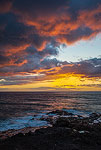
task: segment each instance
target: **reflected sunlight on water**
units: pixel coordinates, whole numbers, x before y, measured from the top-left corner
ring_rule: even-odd
[[[63,109],[63,108],[73,112],[73,111],[94,112],[101,112],[101,92],[25,92],[4,92],[6,93],[1,92],[0,95],[0,131],[4,126],[6,127],[5,130],[8,129],[8,125],[10,125],[10,128],[14,128],[18,128],[24,125],[26,125],[21,122],[22,119],[24,123],[25,122],[28,122],[29,118],[27,117],[32,117],[37,114],[39,114],[43,112],[59,109]],[[19,124],[17,120],[20,117],[22,117],[19,122]],[[11,121],[12,119],[13,121],[13,122]],[[34,122],[35,124],[37,123],[35,122]]]

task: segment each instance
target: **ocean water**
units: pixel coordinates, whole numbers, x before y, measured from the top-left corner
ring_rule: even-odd
[[[0,131],[4,131],[10,129],[20,129],[22,128],[32,126],[30,127],[35,127],[47,125],[47,122],[45,121],[38,120],[41,116],[46,114],[49,111],[60,109],[64,109],[75,114],[77,114],[86,115],[90,113],[95,112],[101,113],[101,92],[78,92],[74,91],[72,92],[0,92]],[[32,119],[33,117],[37,119]]]

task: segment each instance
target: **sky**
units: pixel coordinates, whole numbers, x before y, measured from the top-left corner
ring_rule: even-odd
[[[0,91],[72,91],[101,91],[101,0],[36,0],[0,0]]]

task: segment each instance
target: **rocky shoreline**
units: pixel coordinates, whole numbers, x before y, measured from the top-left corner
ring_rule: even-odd
[[[63,110],[57,110],[55,111],[49,112],[45,115],[44,115],[39,119],[42,120],[47,121],[49,125],[48,127],[34,128],[30,127],[18,130],[11,130],[4,132],[0,133],[0,150],[101,150],[101,114],[95,113],[90,114],[90,115],[85,117],[81,115],[76,115]],[[31,119],[35,119],[34,117]]]

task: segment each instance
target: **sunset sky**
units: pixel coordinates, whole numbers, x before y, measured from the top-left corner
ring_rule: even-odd
[[[44,91],[48,90],[53,91],[66,91],[70,90],[89,91],[101,91],[101,0],[0,0],[0,91]]]

